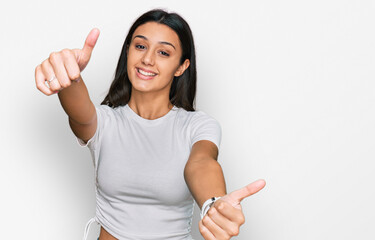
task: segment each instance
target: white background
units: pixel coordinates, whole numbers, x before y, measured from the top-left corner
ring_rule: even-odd
[[[56,95],[47,97],[35,88],[34,68],[53,52],[67,48],[82,48],[85,38],[92,28],[97,27],[101,33],[89,64],[82,74],[94,104],[99,105],[110,85],[126,33],[135,19],[145,11],[158,7],[177,12],[185,18],[192,28],[196,44],[198,71],[197,109],[204,111],[217,119],[222,127],[223,135],[219,160],[224,170],[228,191],[232,191],[262,177],[268,183],[264,190],[241,202],[247,219],[237,239],[245,240],[338,239],[375,239],[375,126],[375,83],[374,79],[375,49],[375,2],[370,0],[262,1],[74,1],[26,0],[1,2],[0,7],[0,62],[1,84],[0,93],[1,115],[0,119],[1,161],[0,187],[1,191],[0,213],[1,239],[81,239],[85,224],[95,213],[93,167],[88,149],[79,147],[68,125],[67,117],[61,107]],[[194,223],[194,237],[200,240],[196,217]],[[89,238],[94,239],[98,229],[96,225]]]

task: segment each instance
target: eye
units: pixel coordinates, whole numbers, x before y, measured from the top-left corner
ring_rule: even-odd
[[[134,48],[141,49],[145,49],[145,46],[138,44],[134,46],[136,47]]]
[[[169,56],[169,54],[168,53],[164,51],[160,51],[161,54],[165,56]]]

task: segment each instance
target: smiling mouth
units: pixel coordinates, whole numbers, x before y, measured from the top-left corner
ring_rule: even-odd
[[[149,72],[144,71],[138,68],[137,67],[137,72],[145,76],[156,76],[157,74]]]

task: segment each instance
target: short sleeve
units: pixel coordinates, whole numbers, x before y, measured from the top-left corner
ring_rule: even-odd
[[[190,148],[193,146],[195,142],[202,140],[208,140],[212,142],[217,146],[218,150],[220,149],[222,130],[220,125],[218,121],[212,117],[205,113],[201,111],[195,113],[197,114],[192,118],[191,129],[191,143]]]
[[[100,137],[104,127],[106,112],[106,108],[108,108],[109,107],[105,105],[101,105],[97,107],[95,107],[97,116],[97,127],[95,133],[92,138],[87,141],[87,143],[86,143],[81,139],[77,137],[76,137],[78,144],[82,147],[87,147],[92,150],[93,150],[97,149],[100,144]]]

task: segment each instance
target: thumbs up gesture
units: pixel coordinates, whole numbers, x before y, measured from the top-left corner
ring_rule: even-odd
[[[199,229],[201,233],[205,240],[228,239],[239,234],[239,229],[242,224],[244,224],[245,220],[240,203],[243,199],[252,195],[256,193],[262,189],[265,185],[265,180],[258,180],[238,190],[232,192],[222,197],[213,204],[207,213],[199,223]]]
[[[91,57],[92,52],[100,33],[98,28],[93,28],[90,32],[86,39],[83,49],[64,49],[59,52],[52,52],[48,58],[35,68],[35,75],[36,85],[38,89],[46,95],[50,95],[70,86],[73,80],[78,82],[81,78],[80,73],[84,70],[88,63]],[[48,83],[49,87],[45,84]]]

